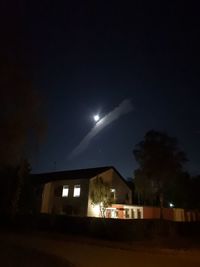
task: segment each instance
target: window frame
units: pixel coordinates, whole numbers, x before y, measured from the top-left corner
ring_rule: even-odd
[[[74,184],[73,197],[76,198],[80,197],[81,193],[81,185],[79,184],[75,185]],[[77,193],[76,190],[79,190]]]
[[[62,190],[62,198],[65,198],[69,196],[69,185],[63,185]],[[67,194],[64,194],[64,191],[67,190]]]

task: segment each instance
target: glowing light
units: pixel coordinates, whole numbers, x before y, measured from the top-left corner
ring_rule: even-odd
[[[173,203],[169,203],[169,205],[172,209],[174,206],[174,204]]]
[[[74,187],[74,191],[73,196],[75,197],[79,197],[80,195],[80,189],[81,191],[80,185],[75,185]]]
[[[95,122],[98,122],[100,120],[100,116],[98,114],[93,117]]]
[[[62,197],[68,197],[69,192],[69,188],[68,185],[64,185],[63,188],[62,193]]]
[[[98,203],[96,206],[95,204],[92,208],[93,212],[93,216],[96,217],[100,217],[100,206]]]

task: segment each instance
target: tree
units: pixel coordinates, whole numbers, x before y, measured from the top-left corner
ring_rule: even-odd
[[[19,211],[20,207],[19,205],[22,193],[23,188],[24,190],[25,178],[26,180],[29,175],[30,169],[30,167],[27,161],[26,160],[22,160],[19,165],[16,172],[15,179],[15,183],[13,187],[13,193],[11,197],[11,216],[14,217],[17,213]]]
[[[16,60],[16,63],[11,56],[9,60],[6,55],[0,62],[0,129],[1,127],[0,136],[0,212],[5,214],[16,213],[22,188],[26,183],[25,179],[26,175],[22,175],[22,171],[24,163],[23,159],[31,156],[33,159],[32,152],[43,136],[46,126],[42,118],[42,114],[40,98],[39,96],[33,88],[30,77],[22,64]]]
[[[200,188],[200,175],[198,175],[193,177],[192,176],[190,185],[189,200],[189,208],[198,209],[200,212],[200,196],[199,192]]]
[[[147,132],[144,138],[144,140],[138,143],[133,151],[135,158],[139,165],[139,168],[135,172],[135,180],[136,190],[142,194],[144,199],[152,200],[153,198],[156,202],[156,198],[157,196],[160,205],[161,211],[161,218],[162,216],[162,209],[165,201],[167,200],[166,195],[166,188],[168,188],[169,184],[174,182],[178,179],[176,178],[181,176],[183,172],[183,165],[187,160],[184,152],[179,149],[177,139],[169,136],[165,133],[152,130]]]
[[[21,160],[20,164],[16,167],[10,166],[1,170],[0,175],[0,213],[5,215],[10,218],[14,219],[16,214],[33,214],[36,210],[36,188],[33,184],[30,174],[31,169],[29,164],[27,160]]]
[[[0,77],[0,124],[1,128],[0,135],[0,168],[6,166],[16,166],[20,163],[21,159],[27,157],[30,153],[31,148],[35,146],[36,142],[39,142],[44,132],[45,126],[46,126],[42,118],[42,114],[40,98],[34,89],[31,83],[19,66],[14,66],[7,63],[0,65],[0,71],[2,74]]]
[[[190,175],[186,172],[184,172],[177,174],[177,176],[173,178],[175,179],[170,179],[169,181],[166,185],[164,189],[164,194],[167,199],[177,207],[184,208],[189,208],[190,199],[190,195],[191,179]]]
[[[111,194],[111,189],[108,183],[104,182],[102,178],[98,176],[93,182],[92,185],[92,189],[90,195],[92,205],[99,205],[100,211],[102,217],[105,217],[105,212],[107,207],[112,206],[110,205],[114,202],[114,198],[112,192]]]
[[[143,170],[139,169],[136,169],[134,173],[135,192],[135,193],[137,196],[137,202],[140,206],[141,204],[146,205],[153,205],[156,200],[155,191],[152,181],[149,179],[148,178]]]
[[[17,185],[15,189],[15,194],[13,200],[13,205],[15,202],[15,206],[12,207],[16,209],[13,209],[14,215],[17,213],[22,214],[32,214],[36,212],[36,206],[37,200],[36,191],[36,187],[33,183],[30,173],[31,171],[31,167],[28,161],[26,160],[22,160],[21,163],[18,168],[17,175]]]

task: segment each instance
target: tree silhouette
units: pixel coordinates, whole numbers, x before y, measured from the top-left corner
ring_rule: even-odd
[[[165,191],[169,184],[175,182],[177,178],[182,174],[183,170],[183,165],[187,160],[184,152],[179,149],[177,139],[169,136],[165,133],[152,130],[145,134],[144,140],[138,143],[133,151],[135,158],[139,165],[139,168],[135,172],[135,182],[136,190],[142,195],[145,200],[152,200],[158,197],[160,205],[161,211],[161,218],[162,216],[162,210],[166,196]]]
[[[25,167],[25,163],[23,159],[31,157],[33,158],[33,147],[35,149],[43,136],[46,125],[43,120],[40,97],[33,88],[32,82],[23,65],[11,58],[11,60],[4,56],[0,63],[0,129],[1,127],[0,136],[0,212],[7,214],[11,213],[14,215],[18,209],[18,205],[21,192],[22,184],[24,187],[27,181],[23,182],[24,177],[28,177],[26,175],[22,175],[22,171]]]
[[[190,188],[189,193],[189,208],[194,208],[199,210],[200,212],[200,192],[199,194],[200,190],[200,175],[196,176],[195,176],[191,178]]]
[[[30,152],[31,147],[37,142],[38,142],[43,135],[46,125],[43,120],[40,97],[33,88],[31,80],[27,78],[25,73],[20,66],[7,62],[0,64],[0,73],[1,71],[0,80],[0,123],[1,127],[0,136],[0,169],[6,165],[16,166],[20,163],[21,159],[26,157]]]

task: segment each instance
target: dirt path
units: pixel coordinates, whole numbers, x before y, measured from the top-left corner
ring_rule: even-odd
[[[200,251],[177,251],[173,250],[163,251],[151,251],[149,252],[145,250],[129,250],[107,247],[100,245],[89,244],[84,242],[78,242],[77,238],[76,241],[68,240],[62,241],[62,240],[47,238],[41,236],[25,235],[1,235],[1,242],[6,238],[6,242],[10,242],[16,244],[20,246],[27,246],[32,248],[36,248],[47,253],[50,253],[55,255],[66,259],[73,263],[79,267],[113,267],[111,266],[120,267],[132,266],[149,267],[154,267],[158,266],[165,267],[196,267],[200,266]]]

